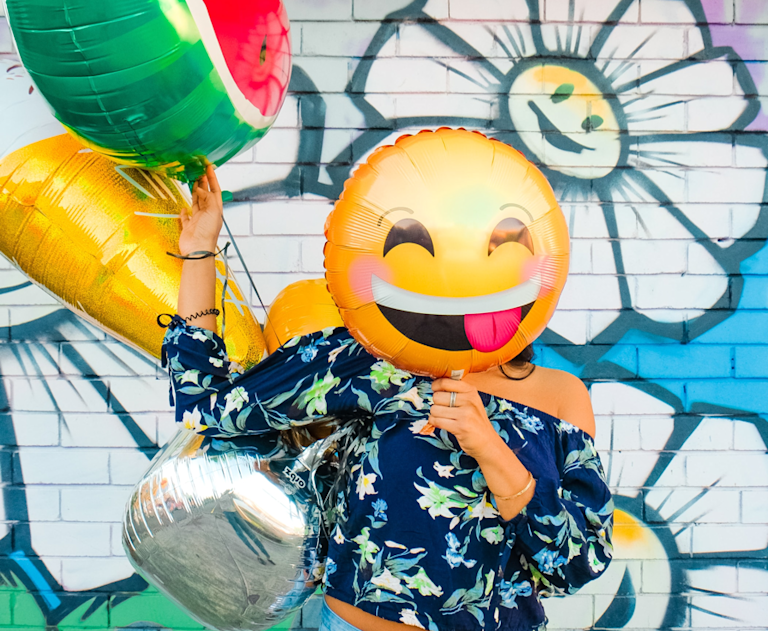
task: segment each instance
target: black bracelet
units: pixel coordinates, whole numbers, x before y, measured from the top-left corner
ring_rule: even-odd
[[[182,255],[169,252],[166,252],[167,255],[178,259],[187,260],[202,260],[207,258],[214,257],[223,252],[225,252],[229,244],[228,242],[226,245],[217,252],[207,251],[196,251],[191,253],[187,255]]]
[[[207,309],[203,311],[198,312],[190,316],[184,318],[185,321],[188,322],[194,319],[209,315],[220,316],[220,311],[215,308],[210,308],[212,309]]]

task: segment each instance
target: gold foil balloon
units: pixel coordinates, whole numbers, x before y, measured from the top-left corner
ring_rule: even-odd
[[[443,129],[400,138],[394,145],[377,149],[348,181],[326,224],[326,281],[348,329],[370,352],[414,373],[436,376],[482,371],[511,359],[543,331],[555,308],[567,276],[569,253],[569,238],[566,223],[551,188],[542,173],[519,152],[505,144],[472,131]]]
[[[178,251],[179,213],[190,205],[182,186],[164,175],[118,165],[84,147],[67,134],[33,143],[8,155],[0,164],[0,251],[34,282],[46,289],[71,310],[123,341],[159,358],[164,330],[157,325],[158,314],[176,312],[182,262],[165,253]],[[260,328],[236,284],[230,279],[225,300],[226,314],[225,342],[231,359],[246,368],[258,363],[266,349]],[[225,274],[225,265],[217,260],[217,304],[220,300]]]
[[[345,325],[329,292],[325,279],[310,279],[293,283],[280,292],[270,307],[264,329],[264,336],[269,354],[293,337],[303,335],[331,327],[341,327]]]

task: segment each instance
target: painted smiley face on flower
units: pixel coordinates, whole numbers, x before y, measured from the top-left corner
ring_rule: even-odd
[[[544,176],[515,149],[475,132],[443,129],[400,138],[395,145],[377,149],[349,180],[326,225],[326,280],[349,331],[371,352],[408,371],[435,376],[451,375],[453,371],[478,372],[513,358],[544,329],[555,308],[567,275],[569,243],[565,220]]]

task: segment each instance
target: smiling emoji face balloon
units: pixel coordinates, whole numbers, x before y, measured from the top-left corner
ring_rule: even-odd
[[[513,358],[543,331],[555,308],[567,276],[569,243],[566,223],[549,184],[537,168],[512,147],[472,131],[443,129],[400,138],[395,145],[378,148],[348,181],[326,225],[326,280],[348,330],[372,353],[410,372],[437,377],[482,371]]]

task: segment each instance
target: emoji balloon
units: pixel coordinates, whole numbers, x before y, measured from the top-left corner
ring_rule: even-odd
[[[23,64],[63,125],[88,147],[123,164],[157,170],[189,182],[201,175],[207,163],[221,164],[262,137],[275,120],[287,90],[291,66],[289,24],[282,0],[122,0],[118,2],[94,2],[90,0],[6,0],[8,18]]]
[[[298,281],[289,285],[278,294],[269,309],[264,328],[264,336],[269,354],[273,352],[293,337],[304,335],[324,329],[344,326],[341,316],[329,292],[325,278]]]
[[[412,372],[432,376],[459,376],[464,372],[482,371],[511,359],[542,332],[553,313],[567,276],[569,253],[567,225],[552,190],[542,173],[518,151],[503,143],[466,130],[439,129],[402,137],[393,145],[380,148],[350,177],[326,224],[325,268],[329,288],[348,330],[372,353]]]
[[[179,215],[190,205],[182,184],[161,174],[118,165],[81,145],[67,133],[17,149],[0,162],[0,251],[34,282],[47,290],[74,312],[121,340],[153,356],[159,358],[164,331],[157,323],[158,314],[175,313],[183,261],[165,254],[178,251],[180,228]],[[245,368],[257,364],[266,348],[259,326],[233,279],[229,281],[224,299],[226,311],[225,341],[230,358]],[[217,261],[217,305],[220,310],[226,272],[224,264]]]

